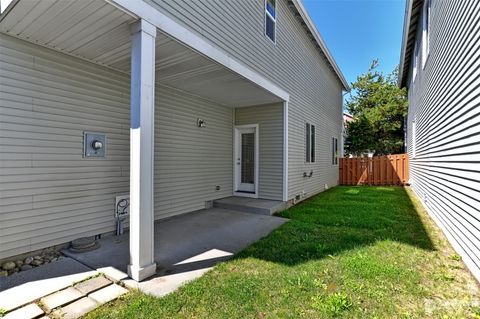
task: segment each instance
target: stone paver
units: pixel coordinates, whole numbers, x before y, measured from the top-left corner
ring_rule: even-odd
[[[76,289],[85,295],[100,289],[113,283],[109,280],[102,276],[97,276],[99,277],[92,278],[82,282],[75,285],[74,286]]]
[[[75,319],[80,317],[95,309],[100,305],[94,300],[88,297],[83,298],[78,300],[72,303],[53,312],[53,318],[71,319]]]
[[[2,318],[5,319],[27,319],[36,318],[41,315],[45,313],[44,312],[38,305],[34,304],[30,304],[28,305],[23,307],[9,313]]]
[[[116,284],[111,284],[113,285],[108,286],[97,291],[89,295],[89,297],[101,304],[109,302],[128,292],[128,290]]]
[[[49,312],[58,307],[66,304],[81,298],[84,296],[80,291],[70,286],[69,288],[62,290],[50,295],[43,298],[39,301],[45,306],[45,309]]]
[[[117,282],[124,279],[128,278],[128,274],[125,273],[113,267],[104,267],[97,269],[97,271],[104,274],[105,276],[113,281]]]
[[[23,306],[43,297],[70,286],[75,283],[99,273],[69,258],[64,259],[36,268],[26,271],[17,273],[5,278],[0,278],[0,307],[7,311]]]

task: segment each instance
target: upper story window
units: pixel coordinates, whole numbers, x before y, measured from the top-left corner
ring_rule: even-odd
[[[305,138],[306,144],[306,149],[305,147],[306,153],[306,163],[314,163],[315,161],[315,125],[309,124],[311,123],[306,123],[306,140]]]
[[[412,82],[414,82],[416,78],[418,71],[419,61],[419,48],[418,50],[419,45],[417,44],[416,43],[414,50],[413,70],[412,78]]]
[[[430,26],[431,20],[430,16],[431,8],[431,0],[426,0],[424,4],[423,14],[422,25],[422,68],[424,68],[430,51]]]
[[[265,0],[265,35],[275,43],[276,39],[276,0]]]

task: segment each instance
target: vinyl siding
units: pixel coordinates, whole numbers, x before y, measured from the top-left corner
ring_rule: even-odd
[[[259,124],[259,183],[258,187],[259,197],[267,199],[282,200],[283,190],[283,103],[256,106],[255,107],[237,108],[235,112],[235,125]]]
[[[233,191],[233,150],[232,146],[233,136],[233,114],[234,110],[187,94],[183,92],[157,86],[156,94],[155,149],[155,215],[156,219],[205,208],[205,201],[231,196]],[[204,119],[207,125],[203,128],[198,128],[197,123],[198,118]],[[216,186],[220,186],[220,190],[216,192]]]
[[[152,5],[206,39],[242,63],[263,75],[290,94],[289,111],[289,198],[304,192],[309,196],[324,189],[324,184],[336,185],[338,181],[338,166],[331,166],[331,137],[340,138],[342,123],[342,86],[339,80],[308,36],[306,31],[290,9],[287,0],[277,0],[277,43],[272,43],[264,34],[264,1],[226,1],[204,0],[193,1],[173,0],[169,1],[147,0]],[[307,164],[304,157],[305,140],[304,125],[307,120],[317,126],[317,163]],[[311,170],[315,171],[312,178],[304,178],[303,173]]]
[[[413,148],[412,125],[414,119],[416,124],[416,157],[410,159],[410,173],[412,186],[417,195],[423,200],[431,215],[442,229],[475,276],[480,280],[480,91],[479,87],[480,71],[480,3],[476,1],[432,1],[431,21],[430,54],[424,69],[420,68],[413,84],[410,70],[408,130],[407,135],[408,150],[411,157]],[[417,35],[417,45],[421,45],[421,23]],[[419,50],[421,59],[422,50]]]
[[[129,102],[130,81],[129,76],[4,35],[0,33],[0,259],[70,241],[79,237],[114,231],[113,205],[115,196],[129,192],[129,130],[130,125]],[[156,98],[155,169],[155,219],[203,208],[206,200],[232,195],[232,144],[233,110],[182,92],[157,85]],[[83,131],[103,132],[107,134],[106,159],[83,159]],[[200,130],[196,125],[197,117],[204,118],[208,123],[206,128]],[[221,186],[221,191],[215,191],[216,184]]]

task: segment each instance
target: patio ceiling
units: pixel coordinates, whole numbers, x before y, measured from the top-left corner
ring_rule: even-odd
[[[130,73],[131,40],[130,25],[139,18],[104,0],[40,0],[36,1],[24,0],[14,0],[0,17],[0,32],[77,57],[127,73]],[[233,71],[195,51],[165,34],[157,31],[156,46],[156,82],[189,92],[224,105],[235,107],[264,104],[282,101],[279,97],[269,92]]]

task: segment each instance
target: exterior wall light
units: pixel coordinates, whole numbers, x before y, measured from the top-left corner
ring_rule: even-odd
[[[197,125],[199,128],[203,128],[206,127],[206,122],[202,119],[198,118],[197,121]]]

